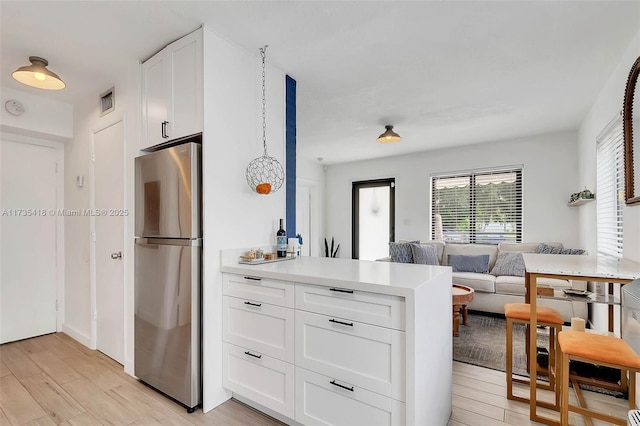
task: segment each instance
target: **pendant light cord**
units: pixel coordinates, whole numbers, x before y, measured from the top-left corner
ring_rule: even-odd
[[[269,45],[266,45],[262,48],[260,48],[260,52],[262,59],[262,121],[263,139],[264,157],[269,156],[267,155],[266,134],[266,99],[265,76],[265,69],[266,49]]]

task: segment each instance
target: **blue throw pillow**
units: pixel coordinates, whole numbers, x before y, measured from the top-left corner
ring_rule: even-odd
[[[488,273],[489,255],[448,255],[448,265],[452,267],[453,272],[465,272]]]
[[[419,264],[434,265],[439,265],[439,262],[436,248],[432,245],[422,244],[411,244],[411,249],[413,256],[413,263]]]
[[[413,263],[413,256],[411,248],[411,243],[417,243],[420,241],[414,241],[406,243],[401,243],[389,242],[389,251],[392,262],[403,263]]]

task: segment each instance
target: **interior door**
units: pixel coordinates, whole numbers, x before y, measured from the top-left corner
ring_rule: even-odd
[[[124,245],[124,177],[123,157],[124,123],[121,121],[106,128],[94,133],[95,235],[96,307],[96,348],[123,365],[124,362],[124,270],[122,258],[122,252]]]
[[[3,140],[0,147],[0,242],[0,343],[28,338],[56,331],[56,305],[57,283],[56,248],[56,149],[49,147]]]

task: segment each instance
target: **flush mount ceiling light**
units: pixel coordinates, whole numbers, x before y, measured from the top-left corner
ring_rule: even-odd
[[[402,140],[402,139],[399,134],[395,133],[393,130],[393,126],[391,125],[385,125],[386,131],[377,138],[377,141],[381,143],[397,142]]]
[[[23,84],[34,87],[47,90],[60,90],[65,88],[66,84],[61,80],[59,76],[46,68],[48,61],[40,57],[34,56],[30,56],[29,58],[31,65],[21,67],[12,73],[13,78]]]

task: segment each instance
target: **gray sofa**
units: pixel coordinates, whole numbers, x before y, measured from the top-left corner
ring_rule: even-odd
[[[471,310],[501,314],[504,314],[504,304],[517,302],[524,303],[525,281],[524,276],[498,275],[492,275],[491,273],[501,252],[535,252],[539,243],[501,243],[497,245],[479,244],[445,244],[444,242],[427,240],[419,243],[433,245],[436,249],[440,265],[448,266],[449,255],[489,255],[489,273],[463,272],[453,272],[453,282],[473,288],[475,292],[474,301],[467,307]],[[573,300],[563,297],[563,289],[571,288],[581,290],[586,290],[586,282],[539,278],[538,285],[552,286],[557,297],[553,298],[540,297],[537,301],[539,305],[553,308],[559,311],[567,323],[573,317],[587,318],[587,304],[585,300]],[[549,245],[562,248],[562,243],[545,243]]]

